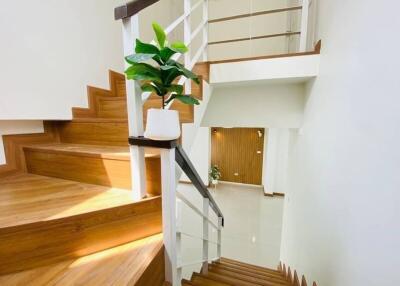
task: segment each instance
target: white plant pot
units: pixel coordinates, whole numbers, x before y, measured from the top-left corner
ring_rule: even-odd
[[[218,180],[214,180],[213,178],[212,183],[213,185],[217,185],[218,184]]]
[[[174,140],[179,138],[181,134],[178,111],[174,110],[160,109],[149,109],[147,113],[147,120],[146,129],[144,133],[144,137],[154,140],[163,141]]]

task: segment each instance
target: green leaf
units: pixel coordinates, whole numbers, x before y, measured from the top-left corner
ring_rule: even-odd
[[[152,26],[156,36],[158,44],[161,49],[164,48],[166,40],[166,34],[164,30],[158,23],[154,22],[153,22]]]
[[[125,75],[126,74],[128,79],[138,80],[142,80],[158,82],[162,83],[161,74],[160,70],[148,64],[144,63],[138,63],[134,64],[125,71]]]
[[[144,92],[149,92],[153,93],[153,92],[157,94],[158,95],[162,94],[161,93],[161,91],[154,85],[150,83],[146,83],[141,86],[141,90]]]
[[[155,56],[157,55],[153,54],[149,54],[137,53],[139,54],[135,54],[125,57],[125,60],[130,64],[134,64],[138,63],[145,62],[151,59]]]
[[[172,44],[171,45],[171,49],[176,52],[179,53],[183,54],[189,51],[188,47],[182,42],[176,42]]]
[[[176,51],[175,51],[168,47],[164,47],[166,48],[163,48],[160,52],[161,59],[165,62],[167,62],[175,53],[176,55]]]
[[[170,69],[171,66],[176,68],[180,76],[181,75],[182,75],[189,79],[191,79],[198,84],[200,84],[200,81],[197,75],[187,69],[181,64],[173,60],[170,60],[166,63],[169,65],[164,68],[166,69]]]
[[[198,100],[195,98],[189,95],[176,95],[175,98],[176,99],[180,101],[185,104],[192,105],[198,105],[200,104]]]
[[[136,43],[135,52],[138,54],[153,54],[158,55],[160,54],[160,50],[154,45],[146,43],[141,42],[139,39],[136,39]]]
[[[170,84],[170,86],[166,88],[168,92],[173,92],[179,95],[182,95],[183,91],[183,85],[172,84],[171,86]]]

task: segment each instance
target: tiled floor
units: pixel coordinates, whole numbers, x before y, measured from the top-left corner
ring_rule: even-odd
[[[221,209],[225,217],[225,225],[222,235],[222,256],[257,265],[274,268],[278,265],[279,261],[283,208],[283,198],[277,197],[272,198],[264,196],[261,187],[256,187],[228,184],[223,184],[217,185],[217,189],[210,189],[214,197]],[[202,233],[201,222],[201,218],[182,203],[182,229],[186,232],[200,237]],[[182,252],[183,262],[195,261],[200,258],[202,253],[201,240],[184,236],[182,240]],[[179,192],[201,209],[201,197],[192,185],[179,185]],[[210,244],[210,257],[216,256],[216,247]],[[216,241],[216,233],[210,228],[211,239]],[[188,276],[191,272],[188,268],[184,276]]]

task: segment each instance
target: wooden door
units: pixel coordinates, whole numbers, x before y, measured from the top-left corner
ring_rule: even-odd
[[[261,185],[262,183],[262,172],[265,129],[261,128],[211,128],[212,148],[212,164],[219,166],[222,176],[221,181],[235,182],[239,183]]]

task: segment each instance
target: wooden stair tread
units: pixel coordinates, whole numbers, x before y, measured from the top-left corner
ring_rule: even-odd
[[[81,214],[135,203],[133,200],[131,191],[124,189],[113,188],[76,182],[72,181],[23,173],[0,178],[0,229],[3,228],[38,222],[48,221]]]
[[[242,268],[262,272],[280,275],[282,274],[277,270],[275,270],[259,266],[246,263],[238,261],[231,259],[225,258],[221,258],[220,262],[219,263],[228,265],[233,266],[241,267]]]
[[[139,240],[82,257],[76,259],[72,259],[46,266],[11,274],[0,276],[0,285],[33,285],[37,286],[46,285],[58,285],[62,286],[75,285],[94,285],[98,286],[119,285],[135,285],[142,275],[153,258],[158,252],[163,250],[162,235],[158,234]]]
[[[50,144],[42,144],[28,145],[24,146],[25,150],[35,151],[39,151],[51,153],[55,153],[74,154],[75,156],[90,157],[94,157],[111,159],[122,160],[130,160],[129,146],[115,146],[93,145],[83,144],[61,143],[52,143]],[[159,150],[152,148],[147,148],[146,151],[146,157],[159,156]]]
[[[257,285],[270,286],[275,285],[279,285],[283,286],[288,285],[287,280],[286,282],[283,278],[278,280],[278,279],[271,277],[257,277],[253,275],[255,274],[249,273],[240,273],[238,272],[221,269],[216,268],[211,266],[209,269],[209,271],[217,274],[222,275],[252,283],[256,283]]]
[[[193,273],[191,281],[192,284],[195,285],[204,286],[202,285],[209,286],[228,286],[232,284],[227,284],[220,281],[215,280],[205,275],[204,275],[197,273]]]
[[[210,265],[210,267],[214,267],[217,269],[219,269],[236,273],[242,274],[249,275],[256,278],[263,279],[268,279],[276,281],[280,281],[285,280],[283,276],[280,274],[274,274],[262,272],[260,271],[256,271],[249,269],[238,267],[233,266],[233,267],[230,266],[225,264],[215,263],[215,262]]]

